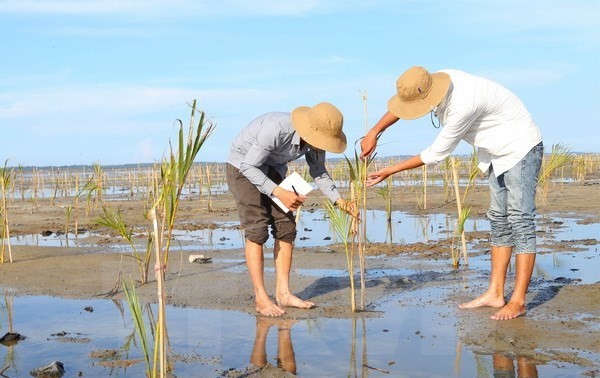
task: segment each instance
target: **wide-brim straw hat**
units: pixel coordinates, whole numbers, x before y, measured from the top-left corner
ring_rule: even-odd
[[[323,102],[312,107],[302,106],[297,108],[292,111],[292,121],[295,129],[302,139],[312,146],[325,151],[336,153],[340,153],[344,152],[347,146],[347,141],[346,136],[342,130],[343,124],[343,114],[333,105],[327,102]]]
[[[388,102],[388,110],[400,119],[416,119],[426,114],[439,105],[447,93],[451,83],[450,77],[448,74],[441,72],[430,74],[424,67],[414,66],[409,69],[398,78],[396,83],[397,93]]]

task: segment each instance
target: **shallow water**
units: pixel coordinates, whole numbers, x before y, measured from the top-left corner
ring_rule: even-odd
[[[412,244],[418,242],[433,242],[450,237],[455,226],[455,219],[445,214],[436,214],[414,215],[398,211],[392,211],[391,238],[385,211],[369,210],[367,214],[367,237],[369,242],[374,243],[392,242],[398,244]],[[174,230],[175,247],[185,250],[204,250],[235,249],[244,247],[243,231],[237,228],[240,222],[216,222],[216,229],[203,229],[191,231]],[[542,217],[538,223],[538,243],[560,241],[594,239],[600,238],[600,223],[579,224],[584,218],[574,216],[565,217],[562,213],[560,217],[551,214]],[[295,245],[299,248],[325,246],[338,242],[323,210],[317,210],[313,212],[303,211],[298,223],[298,233]],[[36,234],[11,237],[11,244],[51,247],[88,246],[86,238],[93,236],[107,236],[100,234],[87,231],[77,234],[54,234],[47,236]],[[489,222],[485,219],[468,219],[465,223],[465,232],[489,230]],[[114,251],[130,251],[129,245],[114,245],[104,246]],[[265,246],[272,247],[273,242],[271,237]],[[145,245],[140,244],[135,246],[143,250]],[[542,247],[540,251],[545,251]]]
[[[388,298],[373,309],[373,316],[354,319],[301,319],[292,324],[261,318],[238,312],[167,307],[168,329],[175,356],[175,373],[177,377],[221,376],[231,369],[241,374],[255,371],[250,362],[267,362],[277,367],[279,354],[280,369],[295,368],[298,375],[306,377],[373,376],[415,377],[490,377],[494,375],[492,351],[478,352],[460,344],[461,336],[457,310],[430,299],[447,297],[455,288],[456,283],[450,279],[433,288],[420,288]],[[57,360],[65,364],[68,376],[76,376],[80,371],[84,377],[142,377],[145,369],[143,362],[129,367],[106,367],[101,364],[110,360],[140,359],[142,354],[126,302],[103,300],[74,300],[46,297],[11,297],[7,295],[0,303],[0,334],[10,331],[9,312],[13,330],[27,337],[12,347],[0,346],[0,369],[9,366],[3,373],[9,377],[27,376],[30,370]],[[538,253],[533,282],[558,280],[562,277],[588,283],[599,282],[597,245],[582,245],[583,251]],[[398,235],[405,235],[405,243],[422,242],[448,236],[446,215],[412,216],[395,212],[393,226]],[[540,225],[540,243],[599,238],[600,224],[581,224],[579,217],[550,217],[551,226]],[[330,235],[322,214],[306,212],[300,223],[301,235],[310,235],[309,239],[299,240],[298,245],[327,245],[333,241],[323,240],[323,235]],[[421,271],[420,261],[406,255],[398,257],[368,257],[369,260],[384,258],[401,259],[402,269],[367,269],[367,278],[409,277]],[[540,377],[559,377],[581,375],[588,369],[563,362],[534,366]],[[384,212],[371,212],[368,221],[371,228],[370,241],[386,242]],[[347,275],[345,269],[306,269],[297,266],[292,273],[315,277],[342,277]],[[470,257],[468,275],[486,275],[489,271],[489,254]],[[51,237],[21,238],[22,242],[65,248],[64,235]],[[241,231],[223,228],[223,234],[213,231],[213,238],[231,237],[229,244],[241,243]],[[436,271],[443,275],[452,271],[449,259],[427,262]],[[182,233],[177,237],[197,249],[202,232]],[[116,355],[104,359],[91,357],[90,353],[106,349],[116,351]],[[237,264],[233,271],[245,274],[244,260],[228,259]],[[485,221],[468,224],[468,230],[489,228]],[[582,350],[580,355],[598,361],[600,357]],[[155,306],[147,306],[145,316],[151,311],[156,315]],[[75,242],[85,241],[88,234],[83,234]],[[12,300],[12,311],[5,305]],[[218,242],[211,247],[218,250]],[[64,337],[55,335],[65,331]]]
[[[452,218],[444,214],[418,215],[413,215],[395,210],[392,214],[392,241],[396,243],[407,244],[411,243],[433,241],[450,236],[448,229],[453,227]],[[238,222],[214,222],[218,226],[214,229],[203,229],[191,231],[174,230],[174,239],[180,243],[180,248],[184,250],[205,250],[242,248],[244,244],[243,232],[237,228]],[[297,247],[304,247],[325,246],[336,242],[336,239],[323,210],[317,210],[313,212],[303,211],[298,223]],[[11,244],[16,245],[26,245],[52,247],[79,246],[89,246],[86,242],[86,238],[93,236],[105,236],[92,232],[83,232],[76,236],[72,232],[67,235],[54,233],[48,237],[37,234],[11,237]],[[390,241],[390,237],[384,211],[374,210],[367,211],[368,238],[369,242],[378,243]],[[468,220],[465,225],[465,231],[472,231],[487,227],[487,221],[477,220]],[[107,247],[113,250],[124,251],[130,250],[129,246],[112,245]],[[271,237],[265,246],[272,247],[273,242]],[[143,249],[145,245],[138,245]]]
[[[456,377],[493,376],[492,354],[478,354],[460,343],[460,331],[456,309],[430,303],[432,298],[442,298],[451,292],[455,283],[449,282],[438,287],[414,290],[391,297],[374,309],[374,315],[355,319],[277,320],[236,312],[167,307],[168,328],[174,356],[174,371],[177,377],[214,377],[233,371],[238,373],[256,371],[254,365],[267,362],[283,371],[293,369],[300,377],[380,376],[384,370],[394,377]],[[68,376],[101,377],[142,377],[146,366],[141,362],[129,367],[103,366],[105,362],[142,359],[142,353],[126,302],[105,300],[71,300],[41,296],[11,298],[13,330],[27,337],[12,347],[0,346],[0,359],[8,369],[3,373],[9,377],[27,376],[30,370],[57,361],[63,362]],[[562,377],[582,374],[586,369],[576,365],[553,362],[535,367],[540,377]],[[8,329],[6,306],[0,308],[0,329],[5,333]],[[108,349],[116,352],[110,358],[95,358],[90,354]],[[149,310],[156,312],[155,306],[146,306],[146,325]]]
[[[584,245],[584,240],[600,238],[600,223],[590,223],[582,222],[585,218],[573,215],[557,217],[551,214],[542,217],[538,223],[538,244],[541,244],[536,260],[536,270],[534,274],[543,278],[558,278],[581,279],[584,284],[598,281],[599,277],[597,266],[598,245]],[[440,239],[450,237],[453,219],[445,214],[415,215],[394,211],[392,217],[393,235],[399,235],[393,238],[393,242],[399,244],[410,244],[418,242],[434,242]],[[243,232],[235,227],[238,222],[221,222],[215,230],[206,229],[191,231],[176,230],[174,248],[184,250],[213,250],[213,261],[224,261],[218,257],[217,251],[221,249],[243,248]],[[322,210],[311,212],[302,212],[298,227],[297,248],[329,245],[337,241]],[[73,234],[44,236],[37,234],[11,237],[11,244],[16,245],[30,245],[50,247],[67,247],[72,246],[93,247],[102,250],[129,252],[130,247],[126,245],[108,245],[94,246],[87,243],[87,237],[101,235],[86,231],[77,236]],[[368,236],[369,241],[375,243],[390,242],[384,211],[371,210],[367,212]],[[551,252],[551,246],[557,242],[573,240],[580,241],[573,244],[584,251]],[[314,276],[331,276],[338,277],[346,275],[346,270],[304,271],[296,268],[296,273]],[[465,225],[465,231],[489,230],[489,222],[485,220],[468,220]],[[489,270],[489,256],[470,258],[470,269]],[[240,266],[232,267],[233,271],[245,272],[245,260],[239,259]],[[446,266],[449,261],[440,261],[440,266]],[[272,258],[271,254],[265,252],[265,258]],[[266,247],[273,247],[271,238]],[[140,250],[146,247],[140,244]]]

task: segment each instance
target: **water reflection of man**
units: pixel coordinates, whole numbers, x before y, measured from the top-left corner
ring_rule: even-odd
[[[296,375],[296,365],[291,336],[291,328],[295,321],[291,319],[275,318],[269,318],[261,316],[256,316],[256,332],[254,344],[250,359],[250,363],[256,366],[263,368],[267,366],[266,342],[269,330],[272,326],[277,325],[278,337],[277,367],[292,374]]]
[[[517,357],[517,363],[516,376],[515,373],[515,368],[513,359],[503,355],[496,353],[493,356],[493,360],[494,378],[538,378],[537,366],[533,361],[525,357]]]

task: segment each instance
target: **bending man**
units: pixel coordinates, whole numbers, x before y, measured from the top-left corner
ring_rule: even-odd
[[[288,209],[295,210],[305,201],[306,197],[278,186],[286,175],[288,163],[305,155],[310,173],[320,190],[343,210],[349,213],[351,206],[340,195],[325,167],[326,152],[342,153],[347,146],[346,137],[342,130],[344,117],[337,108],[328,103],[320,103],[313,107],[298,107],[291,113],[267,113],[253,120],[232,142],[226,172],[228,186],[236,201],[241,225],[245,232],[245,255],[249,273],[254,289],[257,313],[268,316],[279,316],[285,313],[282,307],[312,308],[314,303],[299,298],[290,292],[289,281],[292,259],[293,243],[296,237],[296,223],[292,212],[285,212],[270,199],[270,195],[277,197]],[[276,274],[275,304],[269,297],[264,286],[264,266],[263,245],[268,239],[269,225],[274,239],[274,255]]]
[[[459,308],[473,308],[487,306],[501,308],[491,317],[498,320],[513,319],[525,313],[525,298],[534,266],[536,249],[535,220],[535,194],[543,153],[543,147],[541,134],[522,102],[512,93],[502,86],[489,80],[460,71],[447,69],[431,74],[423,67],[412,67],[397,79],[397,94],[388,101],[388,111],[367,134],[361,143],[362,157],[368,156],[376,149],[377,136],[400,119],[415,119],[432,112],[443,127],[432,145],[418,155],[370,174],[368,178],[368,185],[373,186],[395,173],[442,161],[452,153],[461,139],[478,148],[479,168],[488,175],[491,201],[487,215],[491,225],[491,276],[488,290],[480,296],[469,302],[461,304]],[[504,297],[505,278],[513,249],[516,255],[516,280],[514,290],[508,304]]]

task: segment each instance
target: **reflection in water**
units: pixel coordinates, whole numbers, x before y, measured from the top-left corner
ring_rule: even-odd
[[[291,337],[291,329],[296,320],[279,318],[272,318],[261,316],[256,316],[256,333],[253,347],[250,359],[250,363],[256,366],[263,368],[267,366],[267,361],[266,344],[268,333],[271,327],[277,325],[277,336],[278,340],[277,355],[277,367],[292,374],[296,375],[296,362]]]
[[[493,356],[493,374],[494,378],[511,378],[515,377],[522,378],[537,378],[538,374],[537,367],[534,361],[526,357],[517,357],[516,359],[517,365],[515,374],[514,360],[512,358],[496,353]]]
[[[5,357],[0,368],[0,376],[5,377],[4,372],[10,368],[15,369],[16,367],[15,361],[16,359],[14,347],[19,341],[23,339],[23,336],[13,331],[13,297],[11,296],[5,295],[4,300],[4,309],[6,312],[6,319],[8,326],[8,331],[3,337],[4,331],[0,336],[3,340],[2,344],[7,350]],[[0,321],[0,329],[2,329],[2,324]]]

